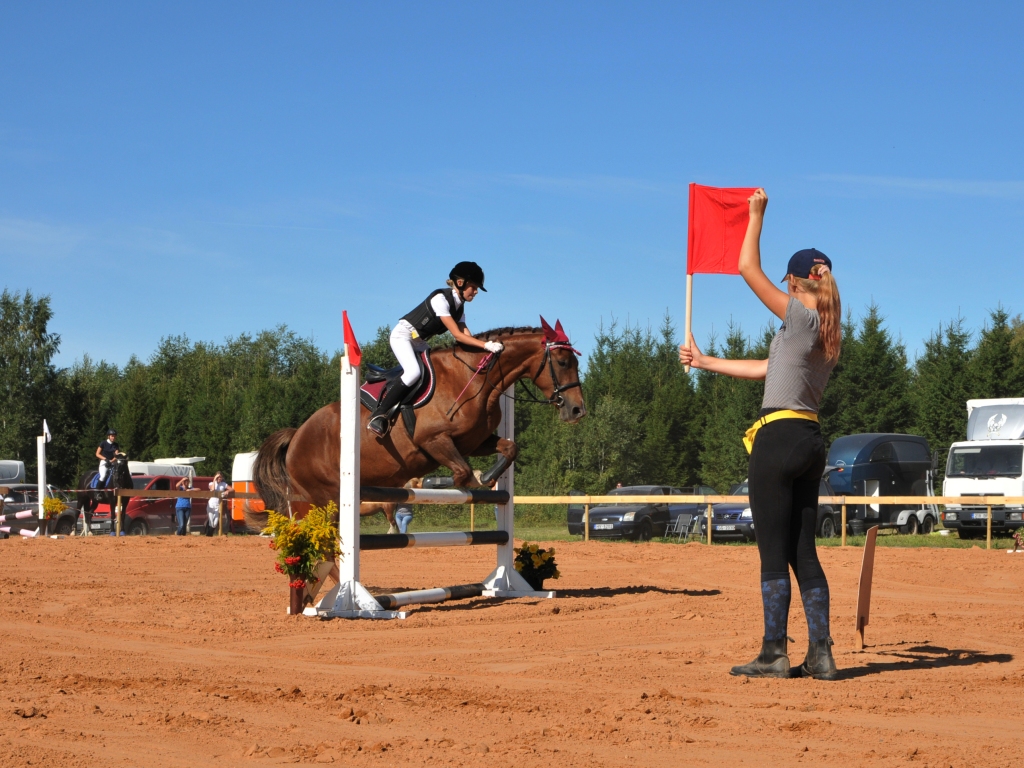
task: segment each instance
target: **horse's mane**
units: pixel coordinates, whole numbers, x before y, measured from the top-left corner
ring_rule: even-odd
[[[525,326],[519,327],[502,327],[493,329],[480,333],[475,333],[474,336],[479,339],[488,340],[516,335],[537,334],[544,332],[542,328]],[[458,346],[454,341],[445,347],[449,349]]]

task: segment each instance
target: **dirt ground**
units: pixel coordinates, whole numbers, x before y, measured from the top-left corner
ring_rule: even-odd
[[[264,538],[0,540],[0,766],[256,766],[290,762],[390,766],[851,765],[1020,766],[1024,716],[1024,556],[979,549],[879,549],[867,652],[855,652],[854,613],[861,550],[824,549],[821,555],[832,586],[835,649],[842,681],[748,680],[728,676],[729,666],[750,660],[759,646],[761,623],[755,548],[560,542],[556,554],[563,575],[556,600],[472,600],[416,609],[406,621],[325,621],[286,615],[287,588]],[[493,568],[493,548],[463,548],[364,553],[363,582],[379,591],[480,581]],[[807,646],[802,612],[794,599],[791,656],[798,665]]]

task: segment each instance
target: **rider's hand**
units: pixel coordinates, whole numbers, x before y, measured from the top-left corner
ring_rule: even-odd
[[[500,342],[490,341],[486,341],[484,345],[485,350],[491,353],[496,354],[502,352],[504,347]]]
[[[690,366],[698,369],[703,367],[704,357],[698,348],[691,333],[689,345],[680,345],[679,350],[679,359],[681,364]]]
[[[749,213],[751,217],[763,217],[768,203],[768,197],[763,188],[758,188],[748,200],[749,208]]]

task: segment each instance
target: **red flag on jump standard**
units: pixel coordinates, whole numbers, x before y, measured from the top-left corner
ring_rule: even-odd
[[[755,192],[757,188],[716,188],[691,183],[689,189],[689,209],[687,274],[705,273],[728,274],[739,274],[738,261],[749,218],[748,198]]]
[[[351,357],[350,364],[357,367],[361,364],[361,350],[354,334],[346,311],[343,311],[344,342],[348,348],[348,355]]]

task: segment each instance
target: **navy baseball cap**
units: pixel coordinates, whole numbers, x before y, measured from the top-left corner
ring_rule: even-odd
[[[810,275],[811,268],[816,264],[825,264],[831,272],[832,266],[831,260],[823,253],[813,248],[801,250],[797,252],[790,258],[787,269],[787,276],[792,275],[797,278],[808,279]],[[785,276],[782,280],[782,283],[786,280]]]

